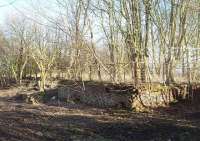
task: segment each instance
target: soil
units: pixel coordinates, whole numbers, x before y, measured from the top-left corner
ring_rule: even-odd
[[[12,88],[5,90],[0,90],[0,141],[200,141],[200,118],[198,118],[198,113],[184,116],[185,115],[177,115],[176,112],[168,114],[162,112],[150,113],[138,113],[131,111],[108,109],[103,109],[91,107],[82,104],[72,103],[63,105],[59,102],[57,105],[45,104],[35,104],[37,105],[30,104],[14,99],[18,90],[17,88]]]

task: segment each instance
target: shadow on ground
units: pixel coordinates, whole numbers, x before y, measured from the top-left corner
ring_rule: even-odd
[[[183,116],[178,117],[169,115],[158,114],[140,113],[130,112],[123,110],[100,109],[100,108],[89,107],[84,105],[66,105],[62,107],[43,104],[34,105],[25,103],[23,101],[19,101],[14,98],[13,97],[0,97],[0,141],[200,141],[200,119],[190,119]],[[55,95],[55,92],[51,93]]]
[[[195,121],[196,122],[182,120],[172,119],[164,117],[155,117],[151,115],[139,113],[128,113],[124,111],[120,112],[108,111],[103,110],[95,111],[98,109],[81,109],[83,110],[42,105],[32,106],[33,105],[13,103],[7,103],[1,104],[0,119],[0,140],[3,141],[72,141],[142,141],[200,141],[200,134],[199,122]]]

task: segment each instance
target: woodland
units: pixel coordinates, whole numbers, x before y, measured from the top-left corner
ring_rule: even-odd
[[[14,0],[4,5],[0,3],[0,10],[6,7],[12,9],[0,26],[0,141],[101,141],[200,141],[200,135],[200,62],[200,0],[51,0],[47,1],[37,0]],[[24,1],[22,6],[15,4]]]

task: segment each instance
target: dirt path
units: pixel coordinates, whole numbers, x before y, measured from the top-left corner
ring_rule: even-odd
[[[42,105],[33,105],[17,102],[10,99],[14,95],[13,90],[0,91],[0,141],[180,141],[200,141],[200,120],[196,119],[191,120],[175,119],[171,117],[165,117],[139,113],[130,113],[123,111],[114,111],[99,109],[78,105],[67,107],[49,106],[41,104]],[[10,94],[10,97],[5,96]]]

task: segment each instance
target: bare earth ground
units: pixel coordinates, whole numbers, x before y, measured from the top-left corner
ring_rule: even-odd
[[[34,105],[18,102],[12,99],[18,89],[10,89],[6,90],[0,90],[0,141],[200,141],[200,117],[195,118],[195,117],[188,118],[162,115],[156,114],[138,113],[123,111],[117,111],[106,109],[98,109],[76,104],[63,107],[57,106],[49,106],[44,104]]]

